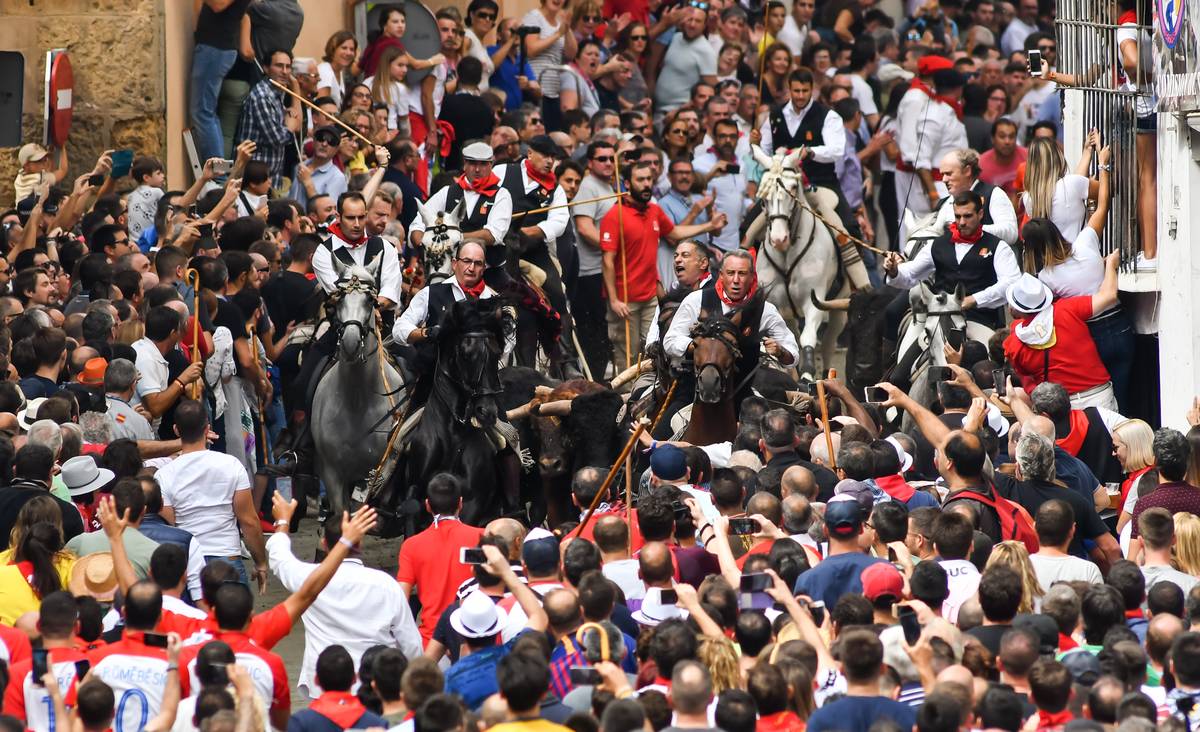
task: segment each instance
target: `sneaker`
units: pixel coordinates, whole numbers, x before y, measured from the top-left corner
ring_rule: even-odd
[[[1144,252],[1139,252],[1135,260],[1135,272],[1157,272],[1157,258],[1146,258]]]

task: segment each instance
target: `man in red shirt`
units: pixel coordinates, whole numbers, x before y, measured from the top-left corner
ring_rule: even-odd
[[[460,478],[448,473],[435,475],[428,485],[425,506],[433,517],[433,525],[403,542],[399,552],[396,578],[405,594],[410,595],[415,585],[422,608],[419,628],[423,643],[427,645],[443,612],[455,599],[459,585],[473,576],[472,566],[460,562],[460,549],[477,547],[484,530],[464,524],[459,519],[462,503],[463,486]]]
[[[1033,275],[1025,273],[1007,289],[1006,298],[1013,315],[1012,331],[1004,342],[1004,354],[1028,391],[1045,381],[1061,384],[1071,397],[1072,406],[1076,409],[1094,406],[1116,410],[1117,406],[1109,375],[1100,358],[1085,321],[1117,304],[1117,268],[1119,253],[1114,252],[1105,259],[1105,276],[1099,291],[1095,295],[1066,298],[1053,302],[1051,290]]]
[[[708,223],[676,226],[660,207],[651,200],[655,177],[654,170],[649,162],[637,162],[628,173],[629,197],[622,199],[600,221],[600,241],[604,283],[609,305],[608,318],[609,336],[620,364],[620,356],[626,349],[626,322],[629,322],[628,347],[631,358],[638,353],[653,320],[659,288],[657,264],[658,241],[663,237],[672,244],[707,233],[719,232],[727,222],[726,215],[717,212]]]
[[[46,596],[41,603],[37,625],[42,641],[42,647],[48,651],[47,668],[53,672],[60,689],[68,689],[77,677],[76,662],[83,660],[86,654],[75,647],[74,633],[78,617],[78,606],[70,592],[60,591]],[[25,656],[11,661],[9,667],[9,684],[4,694],[3,713],[20,719],[29,730],[55,730],[52,699],[45,686],[32,676],[32,662],[27,639]]]
[[[1018,167],[1027,160],[1027,149],[1017,144],[1017,125],[1011,118],[1001,117],[993,123],[991,136],[993,147],[979,156],[980,179],[989,184],[1001,188],[1011,199],[1015,197],[1015,185]]]

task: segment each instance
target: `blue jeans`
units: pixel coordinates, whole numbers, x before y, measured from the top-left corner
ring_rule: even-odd
[[[220,121],[217,115],[218,99],[223,79],[233,66],[237,57],[237,50],[224,50],[198,43],[194,49],[191,68],[190,113],[191,130],[201,166],[210,158],[224,158],[224,147]]]
[[[1089,331],[1095,344],[1099,357],[1110,375],[1115,397],[1122,415],[1127,413],[1131,375],[1134,358],[1135,333],[1131,319],[1123,309],[1118,307],[1116,312],[1088,323]]]
[[[238,577],[238,581],[250,588],[249,576],[246,570],[244,561],[240,556],[236,557],[213,556],[205,555],[205,560],[206,564],[216,562],[223,562],[232,566],[235,570]]]

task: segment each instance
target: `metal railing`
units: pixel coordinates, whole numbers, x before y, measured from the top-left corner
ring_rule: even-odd
[[[1118,27],[1111,0],[1059,0],[1057,7],[1057,71],[1071,75],[1080,80],[1075,92],[1083,99],[1079,116],[1084,140],[1089,129],[1098,129],[1105,145],[1112,147],[1112,195],[1106,229],[1101,239],[1101,250],[1105,255],[1119,247],[1123,271],[1130,271],[1140,248],[1137,199],[1138,186],[1136,140],[1137,102],[1139,97],[1151,95],[1148,89],[1140,87],[1136,93],[1118,88],[1119,51],[1116,37]],[[1138,44],[1150,43],[1149,17],[1138,17]],[[1139,73],[1133,78],[1141,78],[1140,67],[1143,56],[1139,47]]]

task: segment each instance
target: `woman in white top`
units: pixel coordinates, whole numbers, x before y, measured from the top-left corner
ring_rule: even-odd
[[[1111,149],[1106,147],[1099,152],[1099,181],[1096,209],[1071,243],[1052,216],[1031,218],[1022,229],[1022,270],[1036,275],[1059,298],[1094,295],[1104,279],[1104,263],[1099,244],[1108,214],[1111,183]],[[1134,351],[1134,332],[1131,320],[1118,303],[1088,321],[1089,329],[1101,359],[1110,374],[1115,395],[1123,412],[1126,408]]]
[[[1131,530],[1131,519],[1137,500],[1157,487],[1158,477],[1154,469],[1154,456],[1152,447],[1154,431],[1147,423],[1139,419],[1131,419],[1117,424],[1112,430],[1113,453],[1126,477],[1121,485],[1119,516],[1115,526],[1123,546],[1127,543],[1127,535]]]
[[[331,96],[340,108],[342,108],[348,81],[356,74],[357,42],[352,32],[340,31],[331,36],[325,45],[324,62],[318,65],[318,87],[316,96]]]
[[[521,20],[521,26],[533,26],[539,28],[539,33],[523,36],[527,60],[534,73],[543,93],[542,109],[544,126],[548,132],[562,129],[562,113],[559,103],[561,72],[555,68],[574,58],[578,49],[575,35],[571,32],[569,14],[564,10],[565,0],[541,0],[539,8],[528,12]]]
[[[1046,137],[1036,138],[1029,147],[1024,180],[1025,191],[1021,198],[1022,207],[1029,218],[1049,218],[1057,227],[1067,242],[1073,242],[1084,224],[1088,199],[1096,195],[1100,181],[1086,177],[1094,149],[1099,149],[1099,135],[1094,129],[1089,135],[1075,173],[1069,173],[1066,161],[1055,139]]]
[[[371,97],[373,102],[387,105],[387,129],[397,131],[398,136],[408,138],[410,133],[409,122],[410,107],[407,86],[405,81],[408,70],[406,55],[402,49],[390,47],[383,51],[379,58],[376,76],[363,81],[371,90]]]
[[[483,67],[482,79],[478,87],[480,92],[487,91],[489,87],[489,80],[499,63],[502,63],[506,54],[498,48],[495,57],[489,54],[483,39],[494,31],[498,22],[499,6],[494,0],[472,0],[467,9],[467,20],[464,37],[468,45],[467,54],[480,60]]]
[[[571,63],[569,72],[564,72],[560,80],[560,109],[564,112],[573,109],[579,109],[589,117],[599,111],[601,107],[594,80],[600,65],[601,55],[600,44],[592,38],[580,43],[576,60]]]

